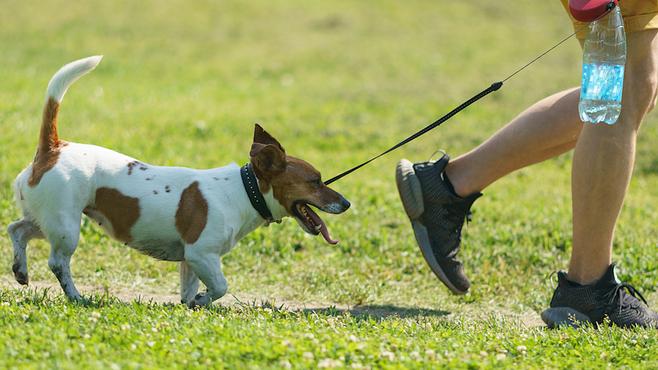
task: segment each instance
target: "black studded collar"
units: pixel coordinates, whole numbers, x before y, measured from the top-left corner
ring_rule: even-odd
[[[273,217],[258,186],[257,180],[250,163],[246,163],[240,170],[244,188],[253,207],[267,223],[276,222]]]

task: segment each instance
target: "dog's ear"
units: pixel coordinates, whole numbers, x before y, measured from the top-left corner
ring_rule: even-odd
[[[287,165],[285,153],[281,150],[279,146],[272,144],[263,144],[254,142],[251,147],[250,154],[250,161],[257,176],[262,179],[267,180],[284,171]]]
[[[256,123],[254,128],[254,132],[253,143],[256,144],[256,143],[268,145],[272,145],[277,146],[279,150],[285,154],[285,150],[277,140],[266,131],[258,124]],[[253,145],[252,148],[253,151]]]

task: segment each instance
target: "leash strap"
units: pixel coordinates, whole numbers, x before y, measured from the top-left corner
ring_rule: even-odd
[[[273,217],[258,186],[258,183],[249,162],[242,167],[240,171],[244,188],[253,207],[268,224],[274,221]]]
[[[327,186],[328,185],[357,170],[375,160],[421,136],[442,124],[444,122],[448,120],[461,111],[491,93],[498,90],[503,86],[503,82],[499,81],[494,83],[490,86],[476,95],[472,97],[445,115],[441,117],[434,122],[417,132],[380,154],[350,169],[339,174],[324,182]]]
[[[499,90],[505,82],[515,76],[519,73],[574,36],[579,32],[588,27],[588,23],[580,27],[540,54],[533,59],[516,70],[501,81],[493,83],[491,86],[474,96],[434,122],[385,151],[378,155],[350,169],[339,174],[324,182],[327,186],[332,183],[355,171],[377,159],[421,136],[435,128],[451,118],[459,112],[492,92]],[[608,6],[607,11],[594,20],[596,21],[604,17],[615,7]],[[614,5],[614,1],[610,2]]]

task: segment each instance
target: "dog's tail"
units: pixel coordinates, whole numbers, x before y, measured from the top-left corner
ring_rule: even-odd
[[[94,69],[100,62],[103,56],[93,56],[86,58],[77,60],[66,65],[59,69],[51,79],[48,85],[46,102],[44,108],[38,148],[38,152],[44,153],[60,144],[57,131],[57,118],[60,104],[69,86],[79,78]]]

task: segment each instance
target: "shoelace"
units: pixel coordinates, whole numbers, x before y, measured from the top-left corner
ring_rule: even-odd
[[[634,303],[638,298],[647,305],[647,302],[640,292],[631,285],[627,283],[620,283],[615,286],[610,295],[610,299],[607,305],[611,306],[615,305],[615,300],[619,308],[619,311],[621,314],[622,308],[627,307],[636,308],[638,307]],[[624,289],[630,293],[625,295]]]
[[[449,208],[448,215],[448,220],[457,225],[456,231],[458,243],[458,247],[453,251],[449,254],[455,254],[459,250],[459,246],[461,242],[462,230],[464,222],[469,223],[472,219],[472,213],[470,209],[472,205],[473,202],[465,203],[464,207],[454,208]]]

